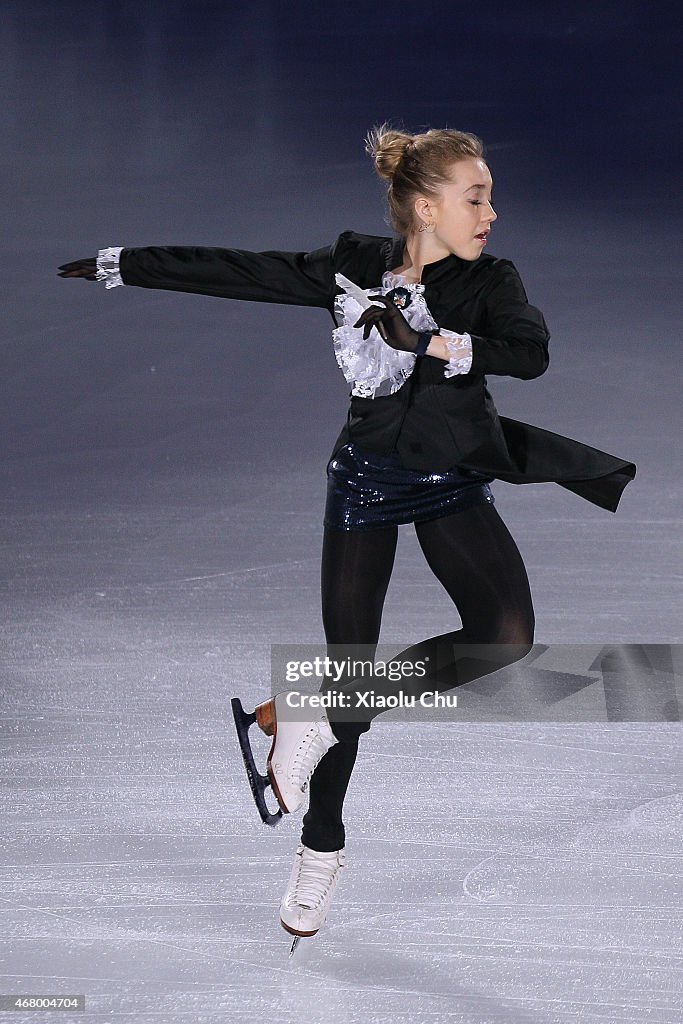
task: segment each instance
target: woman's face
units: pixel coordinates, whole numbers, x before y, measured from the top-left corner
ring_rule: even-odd
[[[483,232],[488,233],[491,223],[498,217],[491,204],[492,192],[492,177],[485,162],[481,158],[471,157],[456,162],[452,165],[450,175],[451,183],[443,186],[438,201],[419,198],[415,204],[416,213],[426,222],[435,224],[434,232],[427,236],[434,244],[434,251],[444,248],[444,256],[452,252],[464,260],[474,260],[479,257],[486,244],[485,238],[476,237]]]

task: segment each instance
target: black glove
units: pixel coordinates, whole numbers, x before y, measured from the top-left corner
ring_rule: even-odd
[[[93,281],[97,280],[96,276],[97,270],[96,257],[82,259],[63,264],[58,269],[58,276],[63,277],[83,277],[89,280]]]
[[[392,299],[387,295],[378,294],[368,296],[372,301],[379,300],[386,303],[386,307],[372,306],[365,310],[359,319],[353,326],[357,328],[363,326],[363,339],[367,339],[373,325],[377,328],[386,343],[395,349],[415,353],[420,334],[411,327]]]

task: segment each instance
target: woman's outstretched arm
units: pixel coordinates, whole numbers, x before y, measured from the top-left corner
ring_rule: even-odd
[[[107,288],[119,284],[203,294],[235,299],[332,308],[336,289],[333,261],[335,244],[306,252],[271,251],[255,252],[238,249],[191,246],[112,247],[100,250],[97,256],[64,264],[59,269],[61,277],[84,277],[89,280],[105,280]]]

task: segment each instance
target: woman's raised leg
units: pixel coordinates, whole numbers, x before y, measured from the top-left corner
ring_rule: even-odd
[[[430,568],[454,602],[462,621],[461,629],[426,639],[402,651],[394,660],[413,663],[426,659],[431,671],[420,679],[412,675],[393,682],[375,679],[372,688],[383,695],[396,695],[401,692],[412,696],[427,691],[443,692],[490,673],[525,656],[533,646],[534,614],[528,577],[517,545],[494,506],[486,503],[426,522],[416,523],[417,537]],[[332,707],[328,714],[334,733],[348,743],[369,729],[372,719],[382,712],[382,707],[355,712],[356,720],[344,719],[344,710]],[[367,678],[347,683],[341,688],[355,704],[354,694],[369,689]],[[474,651],[465,645],[486,645]]]

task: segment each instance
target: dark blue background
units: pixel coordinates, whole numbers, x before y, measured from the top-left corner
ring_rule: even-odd
[[[551,380],[575,348],[599,363],[610,361],[609,379],[632,377],[629,352],[658,365],[676,343],[667,329],[679,231],[680,85],[673,5],[637,3],[342,4],[179,2],[6,4],[1,37],[5,289],[3,451],[15,457],[70,450],[161,444],[173,459],[178,449],[169,434],[191,430],[199,413],[227,440],[235,434],[242,404],[258,405],[261,379],[289,386],[299,415],[311,399],[310,384],[319,378],[317,415],[325,420],[323,450],[344,413],[345,385],[332,359],[327,315],[166,294],[115,291],[55,277],[56,265],[107,245],[194,244],[303,249],[327,243],[345,228],[386,234],[383,185],[375,176],[361,140],[370,125],[386,119],[415,131],[438,125],[472,131],[485,141],[499,217],[487,251],[516,260],[532,300],[544,310],[553,335]],[[278,391],[242,429],[269,445],[261,423],[274,417]],[[616,320],[634,333],[595,344],[595,334]],[[543,401],[544,381],[526,390],[534,405]],[[623,455],[633,457],[633,440],[624,438]],[[611,412],[623,413],[623,392]]]

